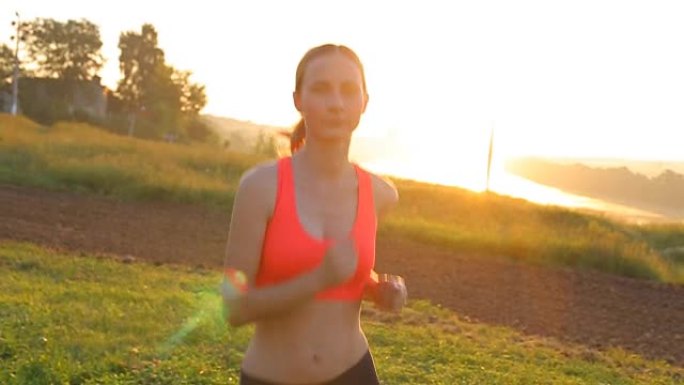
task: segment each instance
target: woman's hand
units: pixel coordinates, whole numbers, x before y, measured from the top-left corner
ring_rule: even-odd
[[[330,246],[323,259],[321,264],[318,269],[321,285],[325,288],[336,286],[341,284],[352,278],[356,271],[358,263],[358,256],[354,239],[346,239],[344,240],[336,241]]]
[[[374,289],[374,300],[377,307],[382,310],[396,312],[400,311],[407,302],[407,289],[403,278],[399,276],[388,274],[379,274],[377,284]]]
[[[239,270],[231,268],[225,268],[224,274],[220,289],[223,297],[224,301],[233,300],[243,294],[247,291],[247,279],[244,273]]]

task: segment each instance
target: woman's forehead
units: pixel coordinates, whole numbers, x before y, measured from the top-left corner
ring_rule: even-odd
[[[304,82],[308,83],[317,82],[332,82],[351,81],[361,83],[362,79],[361,69],[353,60],[339,53],[330,53],[312,59],[306,66],[304,74]]]

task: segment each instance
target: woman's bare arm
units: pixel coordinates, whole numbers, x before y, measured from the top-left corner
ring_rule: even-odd
[[[399,198],[397,189],[389,179],[384,178],[371,174],[374,198],[376,209],[376,216],[379,223],[398,203]],[[377,304],[382,299],[378,297],[378,287],[380,283],[380,279],[378,273],[373,270],[364,291],[363,298]]]
[[[277,187],[277,165],[265,165],[252,170],[242,178],[235,197],[226,251],[225,267],[243,272],[247,278],[248,290],[238,295],[224,294],[224,305],[228,307],[228,318],[231,326],[238,326],[285,312],[313,298],[315,294],[325,286],[321,274],[316,270],[299,276],[284,283],[264,288],[254,288],[254,281],[259,265],[266,227],[274,206]]]

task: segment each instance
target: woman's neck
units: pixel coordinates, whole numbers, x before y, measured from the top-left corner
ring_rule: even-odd
[[[296,157],[300,159],[308,171],[321,178],[336,178],[341,176],[348,168],[350,163],[348,158],[349,148],[349,142],[321,143],[312,141],[305,144],[297,153]]]

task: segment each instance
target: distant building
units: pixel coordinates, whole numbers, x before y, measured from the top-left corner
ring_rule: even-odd
[[[107,90],[101,83],[101,77],[95,77],[90,81],[84,81],[79,83],[75,90],[70,108],[72,115],[77,109],[87,114],[92,117],[99,119],[105,119],[107,112]]]
[[[72,118],[77,115],[94,119],[105,119],[107,112],[107,90],[101,83],[101,78],[95,77],[91,80],[80,80],[67,82],[62,79],[50,78],[39,78],[27,77],[19,79],[19,111],[28,116],[40,120],[49,120],[65,118]]]
[[[5,113],[11,113],[12,97],[11,91],[6,89],[0,88],[0,112]]]

